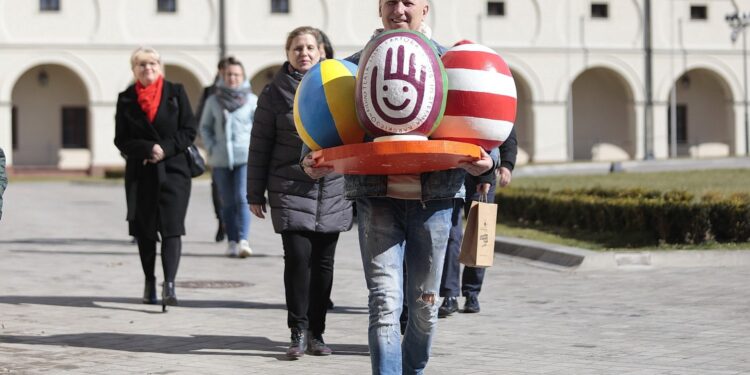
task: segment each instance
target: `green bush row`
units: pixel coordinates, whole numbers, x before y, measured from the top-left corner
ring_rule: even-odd
[[[662,192],[639,189],[605,189],[601,188],[551,191],[544,189],[517,189],[509,188],[500,190],[497,197],[499,203],[498,220],[560,227],[575,231],[626,233],[637,233],[660,243],[701,243],[712,239],[718,242],[747,242],[750,237],[750,194],[737,194],[727,197],[712,193],[697,199],[690,193],[683,191]]]

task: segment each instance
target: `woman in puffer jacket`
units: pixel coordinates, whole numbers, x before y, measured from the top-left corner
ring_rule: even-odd
[[[228,241],[227,256],[244,258],[252,254],[248,239],[250,224],[250,213],[246,197],[247,167],[250,138],[257,101],[257,97],[250,92],[250,85],[246,78],[244,68],[239,60],[231,57],[226,60],[222,83],[217,86],[215,93],[207,99],[200,121],[200,132],[209,156],[209,162],[223,204],[222,215]]]
[[[334,253],[340,232],[349,230],[352,225],[351,203],[344,199],[344,180],[341,174],[332,174],[314,181],[302,171],[299,161],[303,144],[295,128],[293,117],[293,103],[296,90],[304,74],[321,59],[319,48],[322,40],[318,30],[311,27],[300,27],[290,33],[286,42],[287,61],[260,95],[252,132],[248,169],[248,199],[252,213],[259,218],[265,218],[267,202],[270,206],[274,230],[282,236],[285,264],[284,277],[288,315],[287,324],[291,331],[291,343],[287,352],[289,358],[299,358],[306,352],[313,355],[329,355],[331,351],[323,340],[328,302],[333,282]],[[268,191],[268,203],[263,195]]]

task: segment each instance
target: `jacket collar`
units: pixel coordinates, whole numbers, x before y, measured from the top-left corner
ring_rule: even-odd
[[[125,97],[128,101],[128,115],[136,124],[136,126],[145,130],[155,137],[156,140],[161,139],[155,128],[160,123],[168,118],[170,113],[179,109],[177,98],[171,84],[165,80],[162,91],[162,96],[153,124],[149,123],[146,115],[141,108],[138,102],[134,84],[128,87],[125,93]]]
[[[283,97],[287,104],[291,107],[293,106],[295,93],[298,86],[300,82],[289,74],[288,69],[289,62],[285,62],[283,66],[277,72],[273,79],[273,81],[278,88]]]

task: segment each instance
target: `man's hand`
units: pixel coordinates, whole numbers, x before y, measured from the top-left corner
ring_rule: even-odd
[[[479,160],[471,161],[465,161],[458,164],[459,167],[465,170],[470,174],[474,176],[479,176],[486,172],[493,167],[493,161],[487,152],[480,148],[481,152],[481,156]]]
[[[308,153],[303,159],[301,163],[304,172],[313,179],[317,180],[318,179],[333,172],[335,170],[331,167],[315,167],[316,161],[312,158],[312,153]]]
[[[506,167],[501,167],[495,172],[498,174],[499,180],[499,185],[500,187],[504,187],[510,184],[512,179],[512,172]]]
[[[491,184],[489,183],[478,183],[476,187],[476,192],[480,195],[484,195],[484,196],[488,195],[490,188]]]
[[[265,217],[264,213],[266,212],[266,205],[264,204],[250,204],[250,210],[252,214],[259,218],[264,219]]]

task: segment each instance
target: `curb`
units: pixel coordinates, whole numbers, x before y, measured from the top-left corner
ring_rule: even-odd
[[[495,243],[495,252],[498,253],[553,265],[572,270],[633,269],[644,269],[668,267],[750,267],[750,250],[694,250],[636,251],[630,252],[624,251],[598,252],[526,239],[498,236]]]

